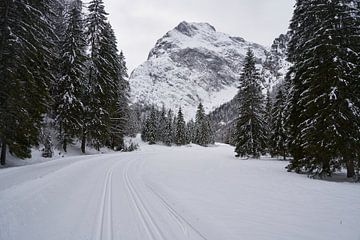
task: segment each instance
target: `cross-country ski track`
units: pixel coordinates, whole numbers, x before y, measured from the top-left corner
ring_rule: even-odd
[[[203,148],[195,145],[182,147],[148,146],[144,145],[141,150],[130,153],[112,153],[97,155],[70,157],[27,166],[0,169],[0,240],[221,240],[320,239],[360,239],[360,185],[355,183],[331,182],[310,179],[305,176],[285,172],[286,162],[268,159],[256,160],[240,160],[235,158],[232,147],[225,145]]]

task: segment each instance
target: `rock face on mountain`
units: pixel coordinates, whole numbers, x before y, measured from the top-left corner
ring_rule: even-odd
[[[194,23],[182,22],[176,27],[167,33],[157,42],[155,47],[151,50],[147,61],[134,70],[130,77],[131,95],[132,102],[147,105],[153,104],[160,107],[163,105],[174,110],[180,107],[184,110],[187,119],[193,118],[195,114],[197,105],[202,102],[207,112],[211,111],[232,99],[236,94],[243,62],[246,53],[249,48],[254,51],[258,65],[265,79],[264,86],[272,85],[281,78],[283,66],[283,59],[282,52],[273,52],[258,44],[249,42],[239,37],[233,37],[217,31],[214,27],[206,23]],[[281,47],[281,41],[279,41],[279,50]]]

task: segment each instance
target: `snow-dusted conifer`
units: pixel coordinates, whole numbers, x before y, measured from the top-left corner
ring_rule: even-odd
[[[60,77],[57,82],[55,101],[56,122],[59,129],[59,138],[64,151],[67,152],[67,145],[72,143],[73,139],[81,134],[80,130],[82,126],[81,120],[80,118],[83,113],[83,100],[85,92],[85,73],[86,51],[86,41],[84,33],[84,27],[81,9],[75,5],[69,10],[67,17],[67,27],[61,49],[61,66]]]
[[[156,143],[157,124],[157,120],[156,111],[154,107],[153,107],[151,111],[150,115],[148,119],[147,126],[147,140],[149,143],[151,145]]]
[[[199,103],[196,115],[195,128],[195,143],[202,146],[205,146],[211,143],[212,143],[212,135],[209,121],[205,113],[202,103]]]
[[[6,0],[1,2],[0,13],[0,108],[0,131],[1,153],[1,165],[5,164],[7,147],[9,147],[10,152],[18,157],[25,158],[31,156],[30,147],[37,144],[42,120],[44,115],[47,111],[50,100],[49,91],[49,86],[53,81],[53,76],[49,66],[54,55],[50,50],[53,46],[53,23],[49,17],[51,8],[49,0],[37,1],[14,1]]]
[[[195,134],[196,132],[195,123],[193,119],[192,119],[187,123],[186,128],[186,132],[187,143],[194,143],[195,141]]]
[[[163,143],[169,146],[173,143],[174,139],[173,137],[174,133],[173,118],[173,114],[171,110],[168,110],[168,112],[166,118],[166,124],[164,129],[164,133],[163,138],[164,136]]]
[[[270,147],[271,149],[272,144],[271,137],[271,133],[273,126],[273,101],[271,95],[270,90],[268,87],[266,95],[265,110],[265,114],[264,118],[266,126],[267,138],[267,152],[271,152]]]
[[[277,92],[276,99],[272,112],[272,120],[273,120],[271,132],[271,139],[270,154],[273,156],[283,156],[284,160],[286,159],[287,153],[287,131],[285,125],[285,118],[286,120],[285,111],[285,96],[284,96],[282,88],[280,87]]]
[[[127,80],[128,77],[126,63],[124,55],[122,51],[118,54],[116,37],[110,24],[108,24],[104,31],[104,37],[102,55],[106,56],[107,65],[104,69],[104,72],[107,72],[109,80],[109,84],[113,85],[113,89],[107,94],[109,104],[107,108],[111,121],[110,132],[110,145],[112,149],[121,150],[124,148],[124,137],[127,127],[129,116],[128,96],[129,92],[129,84]]]
[[[176,120],[176,125],[175,140],[175,144],[178,145],[185,145],[186,143],[186,125],[182,111],[182,110],[180,107],[178,113]]]
[[[158,121],[157,132],[157,139],[160,141],[164,143],[165,141],[166,136],[166,132],[165,130],[167,126],[167,119],[165,106],[162,106],[162,108],[160,112],[159,113]]]
[[[239,116],[237,120],[235,142],[236,140],[236,147],[235,151],[237,157],[249,157],[258,158],[265,152],[266,146],[266,129],[264,121],[265,110],[264,109],[264,98],[262,94],[261,79],[255,65],[255,60],[253,52],[249,49],[246,56],[242,74],[241,73],[240,81],[241,81],[238,94],[239,98]]]
[[[88,8],[89,14],[87,18],[87,32],[89,48],[88,91],[86,105],[86,111],[84,116],[82,149],[85,150],[85,144],[86,138],[90,139],[93,146],[98,149],[106,143],[110,139],[111,125],[111,115],[118,100],[117,89],[118,91],[119,69],[119,61],[117,53],[116,44],[112,30],[110,25],[107,21],[107,14],[104,8],[104,4],[102,0],[92,0],[89,4]]]
[[[330,175],[338,165],[337,161],[340,160],[347,167],[348,177],[352,177],[354,173],[354,161],[359,157],[360,141],[360,123],[359,84],[360,28],[358,2],[343,0],[324,1],[297,1],[295,11],[290,27],[292,36],[289,45],[289,59],[293,64],[290,73],[292,85],[291,107],[292,111],[290,112],[291,140],[290,149],[294,159],[289,167],[290,170],[295,170],[322,175]]]

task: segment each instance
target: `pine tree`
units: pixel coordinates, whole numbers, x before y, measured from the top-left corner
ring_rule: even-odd
[[[178,114],[176,119],[176,127],[175,140],[175,144],[179,145],[185,145],[186,143],[186,125],[183,114],[181,108],[179,108]]]
[[[84,151],[87,136],[91,141],[93,146],[98,149],[106,143],[111,137],[111,115],[118,98],[117,92],[118,88],[119,72],[119,60],[117,55],[116,42],[111,27],[107,21],[107,13],[105,12],[104,5],[102,0],[92,0],[88,5],[89,14],[87,20],[87,31],[88,41],[90,46],[89,51],[89,70],[88,98],[86,104],[86,111],[84,115],[82,146]]]
[[[272,136],[273,120],[273,103],[269,87],[267,90],[265,108],[265,118],[267,137],[267,152],[269,152],[272,156],[271,151],[271,146],[273,145],[272,140]]]
[[[195,141],[195,136],[196,130],[195,123],[192,118],[187,124],[186,127],[186,134],[187,142],[188,144],[196,142]]]
[[[250,157],[259,158],[261,154],[263,154],[266,148],[266,129],[264,121],[265,110],[264,109],[264,103],[261,86],[261,79],[255,65],[255,60],[253,52],[249,49],[246,56],[242,74],[240,78],[241,82],[238,93],[239,99],[239,115],[236,127],[236,147],[235,152],[237,153],[236,157]]]
[[[153,107],[151,111],[150,115],[147,122],[147,140],[149,143],[151,145],[156,143],[157,124],[157,118],[155,108]]]
[[[31,157],[30,147],[37,144],[43,116],[47,111],[50,100],[49,91],[49,86],[53,81],[49,66],[54,54],[50,51],[53,45],[53,22],[49,19],[50,7],[50,1],[46,0],[33,2],[15,1],[6,0],[0,2],[0,113],[0,123],[1,163],[3,166],[6,162],[7,146],[10,152],[18,157],[22,158]]]
[[[170,147],[173,142],[174,129],[173,122],[173,114],[171,110],[169,110],[167,114],[166,121],[166,123],[164,131],[164,137],[163,142]]]
[[[55,97],[57,90],[57,80],[61,78],[62,72],[61,66],[62,58],[62,46],[64,41],[65,33],[67,26],[66,13],[67,15],[67,5],[64,0],[50,0],[50,5],[52,10],[50,16],[53,21],[54,29],[54,34],[53,39],[54,45],[52,51],[54,54],[52,61],[50,65],[52,73],[54,77],[55,82],[50,86],[50,90],[51,96]],[[55,106],[52,106],[51,112],[47,113],[53,118]],[[82,2],[79,0],[78,1]]]
[[[271,145],[270,152],[272,156],[283,156],[284,160],[286,160],[287,152],[287,133],[285,125],[285,118],[286,120],[285,111],[285,96],[283,95],[283,91],[280,86],[278,90],[276,97],[276,101],[272,112],[272,117],[273,121],[271,135]]]
[[[204,110],[202,103],[201,102],[198,106],[196,117],[195,126],[195,143],[202,146],[206,146],[211,143],[212,143],[212,139],[211,132],[210,124]]]
[[[292,37],[289,44],[289,59],[293,64],[289,76],[292,85],[291,94],[291,110],[288,124],[291,128],[291,139],[290,150],[294,158],[290,166],[290,170],[304,171],[322,176],[331,174],[336,168],[338,158],[347,166],[348,177],[354,176],[354,161],[359,155],[360,129],[359,79],[360,34],[359,9],[352,1],[338,0],[330,1],[298,1],[290,27]]]
[[[106,72],[113,74],[110,77],[114,83],[114,88],[112,93],[107,97],[110,97],[107,111],[109,112],[111,121],[110,137],[111,141],[111,149],[122,150],[124,147],[124,138],[127,127],[129,116],[129,89],[129,84],[127,80],[128,76],[125,58],[122,50],[118,56],[117,51],[117,42],[113,31],[109,23],[107,29],[109,42],[108,44],[110,47],[108,50],[108,66],[110,67]]]
[[[56,121],[59,128],[60,134],[59,138],[65,152],[67,151],[67,145],[72,143],[73,138],[80,135],[79,129],[81,129],[81,122],[79,118],[83,113],[83,100],[85,92],[85,78],[86,46],[86,41],[83,29],[84,28],[83,23],[81,8],[74,6],[67,15],[67,28],[62,46],[60,79],[57,82],[57,93],[55,98],[56,102]]]
[[[167,125],[167,121],[166,112],[165,106],[163,106],[161,112],[159,113],[159,117],[157,129],[157,137],[158,141],[165,143],[166,133],[165,128],[166,130]]]

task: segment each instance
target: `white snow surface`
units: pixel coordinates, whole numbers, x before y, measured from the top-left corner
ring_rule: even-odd
[[[239,37],[233,37],[227,34],[216,31],[214,27],[206,23],[194,23],[182,22],[177,27],[170,31],[157,41],[156,46],[151,50],[148,60],[133,71],[129,80],[131,88],[131,99],[133,103],[150,104],[156,105],[159,107],[164,106],[175,111],[182,106],[184,115],[187,120],[195,117],[197,105],[202,102],[207,113],[208,112],[233,99],[237,92],[237,88],[240,84],[239,79],[246,53],[249,49],[253,50],[258,63],[257,65],[265,79],[269,83],[273,85],[277,84],[278,79],[269,71],[262,68],[262,64],[266,59],[266,55],[270,54],[269,49],[258,44],[247,41]],[[280,68],[280,74],[287,71]]]
[[[0,169],[0,240],[83,240],[87,239],[118,240],[205,240],[283,240],[314,240],[341,239],[356,240],[360,239],[360,184],[321,181],[286,172],[284,168],[287,163],[270,159],[254,160],[235,159],[232,147],[220,144],[207,148],[191,145],[183,147],[148,146],[142,145],[141,150],[130,153],[111,153],[99,155],[71,157],[32,165],[4,169]]]

